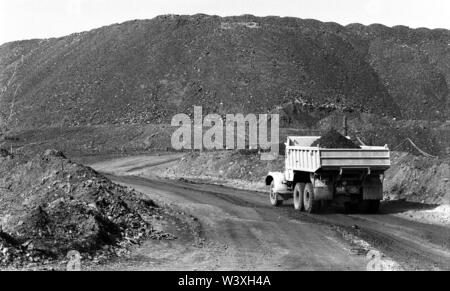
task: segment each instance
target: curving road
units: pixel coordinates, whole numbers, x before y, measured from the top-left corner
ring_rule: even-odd
[[[189,240],[181,240],[158,245],[145,245],[137,251],[138,259],[109,266],[113,269],[226,270],[366,270],[368,262],[360,248],[361,241],[382,252],[404,269],[435,269],[450,270],[450,228],[419,223],[405,220],[388,213],[376,215],[347,215],[330,212],[318,215],[310,215],[294,211],[290,203],[279,208],[270,207],[266,193],[239,190],[222,186],[196,183],[184,181],[161,179],[151,174],[151,169],[176,163],[181,155],[168,155],[166,156],[140,156],[103,161],[90,165],[95,169],[107,174],[115,182],[132,187],[154,199],[175,204],[198,218],[202,228],[202,235],[205,239],[205,244],[201,248],[193,246]]]

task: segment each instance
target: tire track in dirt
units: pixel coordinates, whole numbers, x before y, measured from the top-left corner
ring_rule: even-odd
[[[351,254],[345,246],[345,242],[339,239],[329,227],[320,223],[316,224],[306,217],[302,223],[294,222],[275,209],[262,202],[263,194],[253,195],[247,195],[255,193],[216,186],[186,183],[178,181],[168,181],[155,179],[129,176],[116,177],[110,176],[116,182],[133,187],[137,190],[152,195],[158,195],[158,199],[167,194],[165,198],[180,205],[183,209],[197,216],[203,226],[206,240],[215,244],[216,248],[222,249],[223,253],[219,261],[220,268],[246,270],[365,270],[365,262],[363,258]],[[334,236],[336,240],[326,240],[325,236]],[[221,253],[217,249],[208,252]],[[247,196],[242,197],[245,192]]]
[[[390,214],[382,213],[378,215],[348,215],[336,213],[328,213],[312,215],[295,211],[288,203],[276,209],[270,206],[264,193],[193,182],[185,180],[174,180],[162,179],[146,174],[145,177],[126,176],[110,178],[130,186],[146,185],[146,189],[136,189],[147,191],[151,196],[156,194],[191,209],[193,214],[199,216],[203,225],[210,223],[210,228],[205,231],[210,240],[224,240],[233,258],[228,261],[228,266],[232,265],[247,268],[255,267],[254,259],[263,256],[263,261],[258,263],[261,268],[293,270],[291,269],[365,269],[364,259],[348,254],[351,247],[336,234],[336,229],[342,228],[365,240],[399,263],[406,269],[450,269],[450,232],[448,228],[420,223],[403,219]],[[108,169],[109,162],[105,162],[101,169]],[[212,226],[221,225],[216,231]],[[130,173],[126,171],[122,175]]]

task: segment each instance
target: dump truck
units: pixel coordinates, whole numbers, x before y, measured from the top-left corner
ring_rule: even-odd
[[[289,136],[285,145],[285,167],[284,172],[269,172],[265,180],[266,185],[269,186],[269,197],[271,205],[278,206],[288,199],[293,199],[294,208],[299,211],[304,211],[310,213],[317,213],[324,204],[339,204],[347,211],[361,211],[365,213],[374,213],[378,211],[383,192],[384,173],[390,166],[390,151],[388,146],[369,146],[363,145],[356,149],[326,148],[311,145],[321,136]]]

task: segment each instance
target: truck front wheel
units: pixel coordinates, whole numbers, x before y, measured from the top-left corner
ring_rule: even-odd
[[[305,187],[305,183],[296,183],[294,189],[293,196],[294,208],[299,211],[303,210],[303,195]]]
[[[314,189],[311,183],[307,183],[304,190],[303,195],[303,205],[306,212],[311,213],[316,213],[319,211],[320,205],[320,201],[316,200],[315,201],[314,193]]]
[[[280,206],[282,204],[282,200],[280,198],[279,200],[279,195],[274,190],[274,181],[272,181],[270,185],[270,190],[269,194],[270,202],[272,206]]]

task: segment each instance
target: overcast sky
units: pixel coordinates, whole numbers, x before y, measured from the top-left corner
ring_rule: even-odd
[[[156,0],[0,0],[0,44],[10,41],[24,39],[61,36],[102,26],[134,19],[149,19],[161,14],[194,14],[198,13],[213,14],[223,16],[249,14],[260,16],[275,15],[317,19],[323,21],[332,21],[342,24],[358,22],[363,24],[380,23],[390,26],[403,24],[412,27],[445,28],[450,29],[450,0],[301,0]]]

